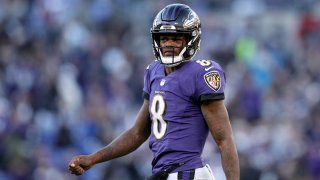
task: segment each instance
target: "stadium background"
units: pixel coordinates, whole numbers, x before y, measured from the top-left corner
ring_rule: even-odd
[[[143,69],[154,60],[149,32],[153,19],[158,11],[173,1],[118,0],[0,0],[0,179],[27,179],[44,180],[75,179],[107,179],[118,180],[142,179],[151,173],[151,154],[146,143],[134,153],[120,159],[98,165],[79,178],[68,173],[67,164],[73,155],[91,153],[104,146],[126,129],[130,127],[142,101]],[[227,75],[226,103],[228,107],[240,158],[242,179],[279,180],[320,179],[320,10],[320,2],[316,0],[203,0],[199,1],[174,1],[189,4],[198,14],[202,22],[202,36],[201,49],[196,58],[214,59],[222,65]],[[217,180],[224,179],[218,151],[210,136],[204,151],[204,159],[212,168]]]

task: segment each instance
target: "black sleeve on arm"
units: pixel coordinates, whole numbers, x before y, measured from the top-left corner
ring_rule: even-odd
[[[143,98],[147,100],[149,100],[149,96],[150,96],[147,92],[143,91]]]
[[[200,96],[200,102],[202,102],[210,100],[223,100],[225,97],[224,93],[218,93],[216,94],[204,94]]]

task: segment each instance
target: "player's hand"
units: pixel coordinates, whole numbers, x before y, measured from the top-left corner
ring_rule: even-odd
[[[90,169],[94,164],[89,155],[79,155],[81,156],[76,156],[72,158],[72,159],[69,163],[69,170],[71,174],[79,175],[83,174],[86,170]]]

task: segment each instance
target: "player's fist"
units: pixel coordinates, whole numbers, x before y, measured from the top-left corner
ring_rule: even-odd
[[[89,169],[94,165],[92,159],[87,155],[79,155],[81,156],[77,156],[73,157],[69,163],[69,170],[71,174],[80,175],[84,173],[85,171]]]

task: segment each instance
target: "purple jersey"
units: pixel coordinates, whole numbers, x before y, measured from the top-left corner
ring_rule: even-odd
[[[225,78],[223,70],[219,64],[210,60],[199,60],[195,61],[189,61],[185,63],[179,68],[168,75],[165,74],[165,67],[157,61],[149,65],[145,71],[144,82],[144,98],[149,100],[149,105],[150,119],[152,122],[151,130],[151,135],[149,139],[149,148],[153,151],[154,157],[152,164],[154,173],[167,168],[176,163],[186,162],[186,164],[173,171],[174,172],[203,167],[201,156],[208,133],[208,128],[201,111],[200,105],[202,101],[211,100],[219,100],[224,99]]]

